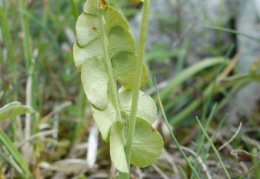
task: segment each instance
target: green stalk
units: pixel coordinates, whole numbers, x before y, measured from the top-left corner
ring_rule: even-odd
[[[247,172],[242,175],[239,179],[243,179],[247,177],[246,176],[250,173],[251,173],[251,170],[248,170]]]
[[[222,88],[218,87],[220,86],[220,83],[218,82],[216,83],[214,79],[213,83],[212,81],[204,91],[203,89],[203,98],[201,99],[196,99],[192,101],[189,105],[170,120],[170,122],[173,126],[174,125],[178,123],[179,123],[193,111],[204,101],[209,98],[210,99],[212,94],[216,93],[217,92]],[[203,113],[206,114],[206,112]],[[203,118],[205,118],[204,116]],[[204,110],[205,112],[205,109]]]
[[[253,169],[256,178],[260,178],[259,164],[258,153],[257,149],[255,148],[253,148],[252,153],[253,158],[252,156],[254,167],[254,171]]]
[[[6,67],[4,66],[9,64],[8,63],[6,63],[11,61],[13,73],[13,85],[16,85],[18,80],[17,79],[17,65],[16,58],[12,57],[14,56],[12,44],[13,44],[13,42],[10,27],[9,27],[7,18],[8,16],[8,11],[4,11],[7,9],[8,10],[9,9],[8,6],[5,6],[1,7],[0,5],[0,20],[1,18],[0,25],[2,33],[3,42],[6,50],[7,50],[7,57],[4,57],[3,54],[0,53],[1,57],[1,61],[0,64],[1,64],[3,69],[7,69],[7,65]],[[13,116],[11,126],[12,132],[12,136],[14,143],[16,140],[16,132],[17,124],[15,121],[15,116],[14,118]],[[17,101],[18,99],[18,97],[17,90],[14,90],[13,101]],[[0,86],[1,90],[4,86],[2,88],[0,84]],[[8,60],[4,59],[7,58]]]
[[[226,58],[220,57],[215,57],[217,58],[212,58],[206,59],[197,63],[196,64],[189,67],[180,72],[178,75],[171,79],[168,85],[160,91],[161,97],[162,102],[165,102],[168,98],[171,93],[176,89],[176,87],[182,83],[189,78],[193,76],[197,73],[201,71],[206,68],[217,65],[224,64],[228,62]],[[155,101],[158,106],[158,99],[156,98],[154,98]]]
[[[104,15],[102,10],[101,15],[103,21],[102,30],[102,36],[105,37],[100,39],[102,39],[103,51],[104,51],[105,65],[108,74],[109,82],[109,88],[111,96],[112,103],[114,106],[117,112],[117,117],[122,123],[123,121],[121,116],[121,112],[119,102],[118,94],[117,89],[117,85],[113,75],[113,71],[111,62],[109,54],[108,46],[109,44],[108,39],[105,28],[104,24],[106,23],[105,20]]]
[[[160,96],[159,91],[157,87],[157,83],[155,78],[155,83],[156,89],[159,105],[161,109],[162,114],[168,129],[178,149],[188,165],[194,174],[197,179],[200,179],[199,175],[195,169],[192,165],[187,157],[183,151],[179,143],[178,142],[178,141],[172,131],[169,123],[167,118],[163,107],[162,102],[160,99]]]
[[[75,22],[77,20],[78,16],[77,8],[75,3],[74,0],[70,0],[71,5],[73,14],[74,16]]]
[[[232,179],[231,178],[221,158],[218,152],[209,136],[203,126],[200,122],[198,118],[197,119],[197,120],[199,124],[201,129],[202,129],[203,133],[207,139],[211,146],[211,147],[213,150],[220,163],[221,164],[226,175],[228,179]]]
[[[34,96],[32,92],[34,91],[33,72],[34,68],[33,67],[34,63],[32,55],[32,48],[30,38],[30,34],[28,18],[23,14],[21,13],[20,15],[21,19],[21,23],[23,35],[23,44],[24,56],[26,64],[27,77],[26,92],[26,105],[31,106],[36,110],[35,106],[32,106],[34,100]],[[31,130],[32,116],[31,114],[26,114],[26,116],[24,134],[25,139],[29,138],[31,134]],[[28,151],[32,146],[28,143],[27,143],[23,146],[22,150],[23,156],[26,163],[29,164],[30,157],[31,155]],[[26,0],[20,0],[19,3],[20,10],[23,11],[27,12]],[[33,115],[33,116],[35,120],[35,115]]]
[[[145,42],[146,34],[148,23],[149,12],[150,6],[150,0],[145,0],[142,14],[142,18],[141,25],[139,33],[138,51],[136,67],[136,77],[133,92],[132,100],[131,109],[129,121],[128,121],[126,130],[127,136],[126,144],[125,149],[127,164],[128,162],[129,173],[121,173],[120,171],[119,178],[129,178],[130,168],[130,159],[132,151],[133,138],[135,130],[136,118],[138,104],[139,96],[139,91],[140,87],[142,70],[143,64],[143,60],[145,48]]]
[[[184,49],[184,53],[180,53],[178,57],[178,60],[177,61],[175,75],[173,76],[175,76],[181,72],[183,70],[185,58],[187,54],[189,46],[189,42],[186,37],[184,40],[184,43],[182,45],[182,49]]]
[[[7,21],[8,14],[5,13],[4,9],[8,7],[1,7],[0,5],[0,17],[1,21],[0,22],[2,34],[3,39],[9,49],[13,48],[12,47],[12,42],[13,42],[11,33],[10,29],[8,25],[8,19]]]
[[[226,32],[232,33],[234,34],[243,36],[256,41],[259,42],[260,42],[260,39],[250,35],[234,30],[226,28],[219,27],[210,25],[206,25],[205,28],[207,28],[221,31]]]
[[[0,157],[4,159],[3,160],[7,162],[10,166],[12,166],[15,170],[20,176],[25,177],[24,174],[23,174],[21,169],[16,165],[14,165],[12,161],[0,150]],[[0,179],[2,177],[0,173]]]
[[[5,146],[8,151],[12,156],[15,161],[18,165],[23,171],[22,175],[25,175],[25,178],[31,178],[31,173],[24,160],[17,149],[16,148],[13,144],[12,142],[6,134],[2,129],[0,129],[1,143],[4,147]]]
[[[27,17],[23,14],[19,14],[21,15],[21,24],[24,37],[23,38],[23,44],[24,52],[26,63],[26,68],[28,72],[29,70],[29,68],[31,63],[32,55],[31,48],[30,48],[31,46],[29,38],[29,33],[30,35],[29,29],[29,25]],[[26,9],[26,1],[24,0],[19,0],[19,6],[21,10],[26,11],[27,7]]]

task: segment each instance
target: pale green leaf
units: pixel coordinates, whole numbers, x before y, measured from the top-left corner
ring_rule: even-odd
[[[88,0],[84,8],[84,12],[79,17],[76,24],[76,41],[73,47],[73,52],[75,64],[79,71],[81,71],[81,66],[84,61],[90,57],[95,56],[99,58],[103,58],[105,53],[103,47],[104,40],[109,42],[109,52],[110,58],[117,53],[121,51],[127,51],[135,53],[135,43],[131,35],[128,30],[129,28],[127,23],[120,13],[110,6],[107,6],[103,11],[99,7],[99,1],[95,0]],[[104,27],[106,34],[101,33]]]
[[[109,44],[109,52],[111,57],[117,53],[121,51],[125,51],[135,53],[136,49],[134,40],[132,36],[127,29],[124,28],[120,26],[116,26],[112,28],[111,28],[108,34]]]
[[[131,159],[131,163],[136,166],[143,167],[145,167],[155,162],[160,155],[162,150],[163,145],[163,141],[161,136],[159,132],[152,127],[148,122],[142,119],[138,118],[137,117],[136,124],[135,133],[134,135],[132,151]]]
[[[114,56],[112,61],[113,67],[113,73],[115,78],[119,81],[121,85],[128,89],[132,89],[134,85],[136,76],[136,65],[137,57],[135,54],[128,52],[119,52]],[[147,81],[147,73],[145,65],[143,65],[143,68],[141,80],[141,86],[143,86]]]
[[[76,23],[77,41],[79,46],[82,47],[83,47],[90,43],[91,41],[96,40],[99,38],[102,31],[102,22],[100,16],[94,16],[87,14],[84,13],[79,16],[77,21]]]
[[[139,93],[139,101],[137,111],[137,117],[141,118],[147,121],[151,124],[156,120],[157,116],[157,108],[153,99],[148,95],[147,95],[141,91]],[[122,87],[119,91],[119,95],[121,111],[127,116],[129,117],[130,115],[132,99],[132,95],[133,91],[131,90],[126,89]]]
[[[101,46],[100,46],[101,44],[99,40],[95,40],[90,43],[90,44],[83,48],[80,48],[78,44],[75,42],[73,46],[73,54],[75,65],[80,73],[81,70],[81,66],[85,60],[91,57],[95,56],[99,58],[103,58],[103,52]]]
[[[92,114],[96,123],[97,123],[98,127],[103,139],[105,142],[109,142],[109,135],[111,127],[113,124],[113,123],[117,121],[116,116],[116,111],[112,104],[109,101],[107,109],[103,111],[101,111],[92,106],[91,108],[92,110]]]
[[[125,140],[124,135],[124,124],[119,121],[114,123],[111,129],[110,136],[110,153],[111,159],[116,169],[124,173],[128,173],[128,167],[126,159],[126,157],[124,149]]]
[[[86,94],[88,99],[91,103],[93,105],[97,108],[101,110],[105,110],[107,108],[108,104],[108,95],[107,91],[108,85],[108,78],[104,64],[101,59],[96,58],[98,57],[93,57],[86,60],[85,61],[82,66],[82,71],[81,78],[84,90]]]
[[[110,31],[111,28],[116,26],[120,26],[126,29],[127,30],[129,30],[129,26],[125,19],[124,18],[117,10],[110,6],[109,5],[107,9],[106,7],[104,14],[105,12],[105,20],[106,24],[105,27],[107,32]]]
[[[100,1],[98,0],[87,0],[84,6],[84,12],[92,15],[99,15],[99,9],[100,11],[99,7]]]
[[[28,113],[32,113],[35,111],[30,107],[25,105],[21,105],[21,103],[16,101],[14,102],[12,102],[6,105],[1,108],[0,109],[0,121],[14,116],[23,114]]]
[[[93,40],[93,38],[86,35],[87,41],[84,41],[84,34],[78,36],[82,36],[81,41],[82,47],[79,43],[80,41],[75,42],[73,46],[73,55],[75,63],[75,65],[81,72],[80,67],[84,61],[91,57],[96,56],[103,59],[104,57],[104,52],[102,48],[102,42],[99,37]],[[124,51],[128,52],[135,53],[135,43],[131,35],[125,28],[119,26],[115,26],[117,27],[112,28],[109,33],[108,35],[109,47],[109,52],[110,58],[119,52]]]

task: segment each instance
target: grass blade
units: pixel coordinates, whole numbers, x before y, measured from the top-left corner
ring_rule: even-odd
[[[15,148],[13,144],[5,133],[1,128],[0,131],[0,139],[1,143],[5,146],[14,159],[17,164],[21,167],[24,172],[26,177],[30,179],[31,173],[24,161],[17,149]]]
[[[241,35],[245,37],[249,38],[258,42],[260,42],[260,39],[250,35],[234,30],[226,28],[220,27],[209,25],[205,26],[205,27],[210,29],[217,30],[225,32],[233,33],[234,34]]]
[[[197,119],[197,120],[203,132],[211,146],[211,147],[213,150],[218,159],[222,166],[228,179],[232,179],[231,178],[221,158],[218,152],[209,136],[204,128],[200,122],[198,118]]]
[[[227,58],[223,57],[217,57],[213,58],[209,58],[199,62],[187,68],[181,72],[176,76],[170,80],[169,84],[163,89],[161,91],[161,101],[163,102],[168,99],[168,97],[176,88],[178,86],[182,83],[189,78],[193,76],[204,69],[212,66],[224,64],[228,63],[228,62]],[[158,104],[158,100],[156,98],[155,100],[156,104]]]
[[[24,175],[21,169],[16,165],[14,165],[12,161],[3,153],[2,152],[0,149],[0,156],[8,163],[15,169],[15,172],[16,170],[18,174],[19,173],[23,178],[24,176]],[[0,174],[0,178],[2,179],[1,176]]]
[[[199,179],[200,179],[200,178],[197,172],[192,165],[183,151],[176,138],[171,129],[164,111],[164,109],[161,101],[159,92],[157,88],[157,84],[156,79],[154,79],[155,81],[155,85],[157,93],[157,94],[159,105],[161,109],[162,114],[166,124],[171,135],[177,147],[181,154],[184,158],[186,162],[193,172],[196,178]]]
[[[259,163],[260,163],[258,157],[257,149],[255,148],[253,148],[252,153],[253,158],[254,170],[253,169],[255,176],[255,178],[260,178]]]

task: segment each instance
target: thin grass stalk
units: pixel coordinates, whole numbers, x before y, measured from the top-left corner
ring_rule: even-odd
[[[205,127],[207,129],[212,119],[216,109],[217,105],[218,104],[214,104],[214,105],[210,113],[208,120],[206,122],[206,118],[207,112],[209,108],[214,91],[214,89],[216,85],[216,80],[219,75],[221,71],[221,66],[218,70],[217,74],[215,76],[214,81],[210,84],[208,90],[209,88],[209,93],[204,104],[203,103],[202,116],[202,123]],[[196,149],[197,154],[200,154],[205,138],[205,137],[202,132],[202,134],[199,134],[199,144],[197,150]],[[198,161],[196,160],[195,164],[195,168],[197,168],[198,166]],[[199,166],[198,170],[200,173],[200,166]],[[204,153],[204,155],[205,157],[207,153]],[[205,123],[207,124],[204,124]]]
[[[252,171],[249,170],[240,177],[238,178],[241,179],[245,179],[247,175]]]
[[[210,99],[213,94],[214,93],[220,91],[219,84],[218,82],[217,84],[215,79],[213,82],[209,84],[207,88],[203,91],[203,97],[202,99],[198,99],[194,100],[183,110],[175,116],[170,121],[170,122],[172,125],[176,124],[180,122],[186,117],[193,111],[206,99],[208,99],[207,100],[204,106],[206,106],[206,107],[203,107],[203,115],[202,117],[204,122],[206,112],[207,110],[207,102],[208,104]],[[224,64],[226,63],[221,63]],[[219,72],[218,73],[219,75]]]
[[[10,48],[12,47],[12,42],[13,42],[11,33],[10,29],[8,25],[8,19],[7,21],[8,14],[6,12],[8,11],[5,11],[6,7],[1,7],[0,5],[0,15],[1,19],[0,23],[1,25],[2,37],[3,37],[5,42],[6,42],[7,47]]]
[[[13,58],[13,45],[12,47],[13,41],[10,28],[9,29],[8,21],[7,17],[8,17],[7,11],[4,10],[4,8],[7,9],[7,7],[1,7],[0,5],[0,17],[1,21],[0,24],[3,40],[3,41],[5,45],[5,49],[7,52],[7,62],[12,63],[13,81],[13,85],[16,85],[18,80],[17,79],[17,64],[16,59],[18,58]],[[15,120],[15,117],[12,117],[11,130],[12,128],[12,137],[13,141],[16,141],[17,139],[17,133],[16,128],[17,130],[17,124]],[[2,53],[0,53],[2,62],[0,62],[0,63],[4,69],[8,69],[8,66],[5,67],[4,60],[5,59]],[[13,101],[17,101],[18,99],[17,89],[16,91],[15,89],[13,96]],[[1,89],[2,89],[1,85],[0,88]],[[1,52],[3,51],[1,50],[0,50]]]
[[[78,13],[76,5],[74,0],[70,0],[71,5],[73,14],[74,16],[75,21],[76,21],[78,17]]]
[[[221,127],[222,127],[228,116],[227,113],[222,119],[219,124],[216,130],[216,131],[211,138],[212,141],[215,141],[215,139]],[[208,157],[206,154],[208,154],[210,149],[210,146],[208,146],[206,150],[204,151],[206,152],[202,152],[206,155],[204,155],[203,160],[203,161],[206,160],[207,156]],[[200,173],[201,167],[198,167],[200,168],[196,171],[199,171]]]
[[[180,94],[176,95],[175,95],[173,99],[166,102],[168,103],[164,104],[164,108],[166,112],[173,109],[180,101],[180,100],[184,100],[184,102],[186,98],[192,99],[193,96],[194,98],[194,88],[197,89],[202,89],[204,85],[203,83],[195,83],[192,87],[188,87],[184,89],[183,90]],[[205,83],[209,83],[213,81],[211,80],[214,80],[216,75],[214,74],[219,70],[215,69],[214,69],[212,73],[207,76],[205,80],[206,80]],[[189,104],[191,100],[189,100],[185,102],[187,103],[182,104],[185,106]],[[212,75],[213,74],[215,75]]]
[[[23,46],[24,54],[26,65],[26,69],[28,73],[27,75],[28,75],[26,87],[26,105],[31,106],[32,102],[32,84],[33,78],[32,74],[33,70],[32,65],[32,51],[31,47],[30,36],[29,25],[27,17],[23,14],[21,12],[20,17],[21,15],[21,21],[23,36]],[[31,132],[31,114],[26,114],[25,125],[25,132],[24,130],[25,135],[25,139],[29,139]],[[27,143],[23,148],[24,157],[25,161],[28,165],[29,161],[29,159],[31,155],[31,153],[30,149],[32,150],[29,143]],[[26,11],[27,11],[26,1],[24,0],[19,0],[19,5],[21,10]]]
[[[120,178],[124,179],[129,178],[130,170],[130,159],[132,151],[133,138],[135,130],[136,118],[138,103],[139,98],[139,94],[141,79],[143,65],[143,61],[145,49],[145,43],[147,27],[148,25],[150,5],[150,0],[145,0],[143,4],[142,18],[141,25],[139,33],[138,50],[137,54],[136,73],[136,77],[134,86],[133,91],[132,101],[131,108],[130,117],[127,124],[126,131],[127,135],[126,142],[125,150],[126,156],[126,160],[128,165],[129,173],[124,173],[120,172],[119,177]]]
[[[218,122],[218,126],[216,130],[216,131],[211,138],[212,141],[215,141],[217,134],[220,130],[221,126],[222,127],[228,116],[228,114],[225,114],[225,115],[220,122],[219,124]],[[208,153],[209,147],[208,148],[206,151],[206,153]]]
[[[43,106],[43,99],[44,101],[43,97],[44,99],[43,94],[43,84],[39,84],[38,89],[39,93],[38,94],[38,107],[39,119],[43,118],[42,117],[42,116],[43,110],[42,112]]]
[[[170,120],[171,124],[173,124],[173,125],[180,122],[199,106],[203,101],[203,99],[196,99],[183,110],[175,116],[174,116],[172,120]],[[205,99],[207,97],[210,96],[210,99],[213,93],[219,91],[222,87],[220,83],[217,83],[217,86],[216,84],[216,80],[215,80],[204,90],[203,95]],[[202,64],[200,65],[190,67],[189,66],[190,70],[186,69],[183,71],[188,71],[183,74],[185,75],[179,75],[182,76],[187,76],[188,73],[191,73],[191,71],[194,71],[194,69],[198,70],[199,66],[201,69]],[[223,77],[227,75],[227,72],[224,70],[219,76]],[[175,87],[173,85],[175,82],[173,81],[176,81],[177,84],[174,85],[178,86],[176,85],[178,84],[177,81],[178,80],[172,80],[171,88],[172,87],[174,87],[173,89],[175,89]],[[230,55],[231,49],[234,47],[231,47],[227,53],[226,56]],[[203,112],[202,120],[203,122],[205,118],[205,112]],[[203,110],[204,111],[208,108],[203,108]],[[223,65],[226,63],[224,62],[221,64]],[[213,92],[213,88],[215,88],[215,85],[216,87]],[[219,71],[217,74],[218,74],[221,72]],[[166,92],[166,88],[164,91],[165,91],[164,93]],[[197,71],[193,72],[192,73],[197,73],[195,72]],[[204,107],[206,106],[205,104]],[[207,101],[206,102],[207,104]]]
[[[16,148],[13,144],[12,142],[2,129],[0,127],[0,132],[1,144],[5,146],[8,151],[12,156],[15,161],[23,171],[22,175],[26,177],[24,178],[30,178],[31,176],[31,175],[30,171],[25,162]]]
[[[17,140],[17,130],[16,130],[18,127],[18,123],[16,122],[17,117],[12,117],[12,122],[11,126],[12,130],[12,136],[13,142],[16,142]],[[12,63],[13,69],[13,83],[14,85],[18,84],[17,75],[17,64],[15,59],[13,65]],[[18,101],[18,94],[17,90],[14,91],[14,95],[13,99],[14,101]]]
[[[188,177],[186,173],[182,167],[180,166],[178,166],[180,173],[180,175],[181,179],[188,179]]]
[[[253,155],[252,159],[253,158],[254,170],[253,169],[255,176],[255,178],[259,179],[260,178],[260,174],[259,165],[260,161],[258,155],[258,153],[256,148],[253,148],[252,153],[252,157]]]
[[[27,17],[24,14],[20,13],[21,19],[21,23],[23,34],[23,46],[24,54],[26,65],[26,69],[28,72],[31,64],[32,54],[32,52],[30,38],[30,36],[29,25]],[[22,11],[27,11],[26,0],[19,0],[19,6]]]
[[[48,18],[49,10],[49,0],[45,1],[43,3],[42,15],[41,24],[44,26],[46,26]]]
[[[0,41],[1,45],[3,43],[4,45],[4,48],[1,47],[0,52],[0,79],[2,82],[0,84],[0,89],[4,89],[5,88],[5,71],[7,68],[6,64],[7,58],[4,52],[8,47],[5,47],[6,46],[8,46],[8,38],[5,38],[8,36],[7,28],[7,22],[6,15],[4,9],[5,8],[3,4],[2,7],[0,3],[0,28],[1,32],[0,37]],[[0,105],[3,105],[4,101],[5,103],[4,98],[5,94],[4,90],[2,92],[1,90],[2,94],[0,92]]]
[[[204,145],[205,137],[206,136],[202,134],[202,135],[198,137],[198,145],[196,151],[197,154],[200,154],[201,150]],[[214,105],[211,111],[207,121],[206,120],[206,124],[204,125],[206,130],[207,130],[210,123],[212,119],[216,109],[217,105],[218,104],[214,104]],[[197,169],[198,172],[200,172],[200,168],[198,168],[199,166],[198,167],[198,162],[196,159],[195,165],[194,163],[196,169]],[[202,153],[205,155],[208,153],[204,152]],[[202,156],[204,160],[205,157]],[[191,177],[191,179],[193,175],[192,173]]]
[[[161,101],[160,96],[158,89],[157,90],[157,95],[160,108],[164,119],[170,133],[178,149],[188,165],[194,174],[197,179],[201,179],[200,178],[197,172],[190,162],[185,154],[182,149],[177,140],[170,127],[170,124],[168,122],[163,106]],[[156,88],[157,88],[156,78],[155,80],[155,84]]]
[[[0,156],[8,163],[10,163],[8,164],[14,168],[14,169],[19,175],[24,177],[23,173],[21,169],[21,168],[18,167],[17,164],[14,164],[0,149]],[[1,176],[0,174],[0,178],[2,179]]]
[[[196,64],[185,69],[181,72],[174,78],[171,79],[169,83],[164,89],[160,90],[162,95],[162,102],[165,102],[168,98],[169,96],[179,85],[192,76],[206,68],[217,65],[223,64],[227,64],[227,59],[221,57],[221,58],[210,59],[204,60]],[[156,98],[155,100],[156,104],[158,104],[158,100]]]
[[[177,62],[176,67],[175,75],[179,74],[183,69],[184,65],[184,61],[187,54],[188,49],[189,45],[189,41],[186,39],[185,39],[182,45],[182,49],[184,49],[184,52],[179,54]]]
[[[234,30],[226,28],[220,27],[209,25],[205,26],[205,27],[210,29],[217,30],[225,32],[233,33],[234,34],[243,36],[256,41],[259,42],[260,42],[260,39],[250,35]]]
[[[196,117],[201,129],[202,129],[203,132],[211,146],[211,147],[213,150],[219,161],[223,168],[226,175],[228,179],[232,179],[231,178],[221,158],[218,152],[209,136],[203,126],[198,118],[199,117]]]

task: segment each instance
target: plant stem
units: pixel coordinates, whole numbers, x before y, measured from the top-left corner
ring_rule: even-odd
[[[243,36],[249,38],[258,42],[260,42],[260,39],[250,35],[234,30],[226,28],[219,27],[210,25],[206,25],[205,28],[207,28],[221,31],[226,32],[227,32]]]
[[[77,8],[75,3],[74,0],[70,0],[71,5],[74,17],[75,21],[77,20],[78,16]]]
[[[119,102],[118,94],[117,89],[117,85],[115,80],[113,74],[112,66],[109,54],[108,45],[108,39],[104,25],[105,24],[105,20],[104,15],[102,10],[101,15],[102,19],[103,19],[102,34],[103,38],[100,38],[105,40],[102,40],[103,50],[104,51],[105,65],[108,74],[109,82],[109,90],[111,97],[112,103],[114,106],[116,110],[117,114],[117,119],[119,119],[122,123],[123,121],[121,116],[121,112]]]
[[[33,84],[32,79],[33,81],[33,74],[32,76],[33,70],[32,53],[30,40],[30,36],[29,25],[27,17],[23,14],[20,14],[21,18],[22,31],[24,36],[23,37],[23,46],[24,54],[26,65],[26,69],[28,73],[26,88],[26,105],[31,106],[32,102],[32,97],[33,97],[32,93],[33,89]],[[24,135],[25,133],[25,139],[29,139],[31,132],[31,114],[26,114],[25,130]],[[31,146],[28,142],[27,144],[23,146],[23,154],[24,159],[28,165],[30,159],[30,155],[29,150]],[[26,2],[25,0],[20,0],[19,3],[20,10],[27,11]]]
[[[201,130],[202,130],[204,134],[211,146],[211,147],[213,150],[220,163],[221,164],[226,175],[228,179],[232,179],[231,178],[221,158],[218,152],[209,136],[203,126],[200,122],[198,118],[199,117],[196,117],[199,124],[201,128]]]
[[[183,157],[190,168],[193,172],[196,178],[198,179],[200,178],[199,175],[195,169],[192,165],[191,163],[183,151],[182,148],[178,142],[178,141],[172,131],[170,127],[170,125],[168,121],[163,107],[162,102],[160,98],[159,89],[158,91],[156,79],[155,80],[155,84],[159,105],[161,109],[162,114],[168,129],[177,147]]]
[[[27,71],[29,71],[30,63],[31,65],[32,53],[30,48],[31,46],[29,36],[30,32],[29,31],[29,25],[27,17],[24,14],[20,14],[21,18],[21,23],[23,34],[23,42],[24,54],[26,63],[26,67]],[[24,0],[20,0],[19,3],[20,9],[24,11],[26,11],[26,1]]]
[[[125,149],[126,157],[128,165],[129,171],[129,173],[121,173],[120,171],[119,178],[129,178],[130,168],[130,159],[132,151],[133,138],[135,130],[136,118],[138,104],[139,96],[139,91],[140,87],[142,70],[143,66],[143,60],[145,48],[145,44],[146,32],[148,23],[148,19],[150,6],[150,0],[145,0],[142,15],[141,28],[140,26],[139,36],[138,53],[136,67],[136,77],[134,86],[133,91],[132,102],[131,109],[130,118],[128,121],[126,130],[127,134],[127,139]]]
[[[3,144],[12,156],[15,161],[18,165],[23,171],[23,173],[22,173],[25,177],[23,178],[29,178],[27,179],[31,178],[31,173],[28,167],[27,166],[27,165],[19,152],[13,144],[12,142],[6,134],[1,128],[0,130],[0,135],[1,145]]]
[[[197,63],[194,65],[187,68],[183,70],[176,76],[170,80],[168,85],[160,91],[161,97],[162,102],[165,102],[168,98],[171,93],[176,89],[176,87],[186,80],[192,76],[193,76],[202,70],[209,67],[217,65],[222,64],[228,63],[227,59],[222,57],[215,57],[217,58],[212,58],[206,59],[202,61]],[[153,99],[155,100],[156,104],[158,104],[158,100],[157,98]]]

